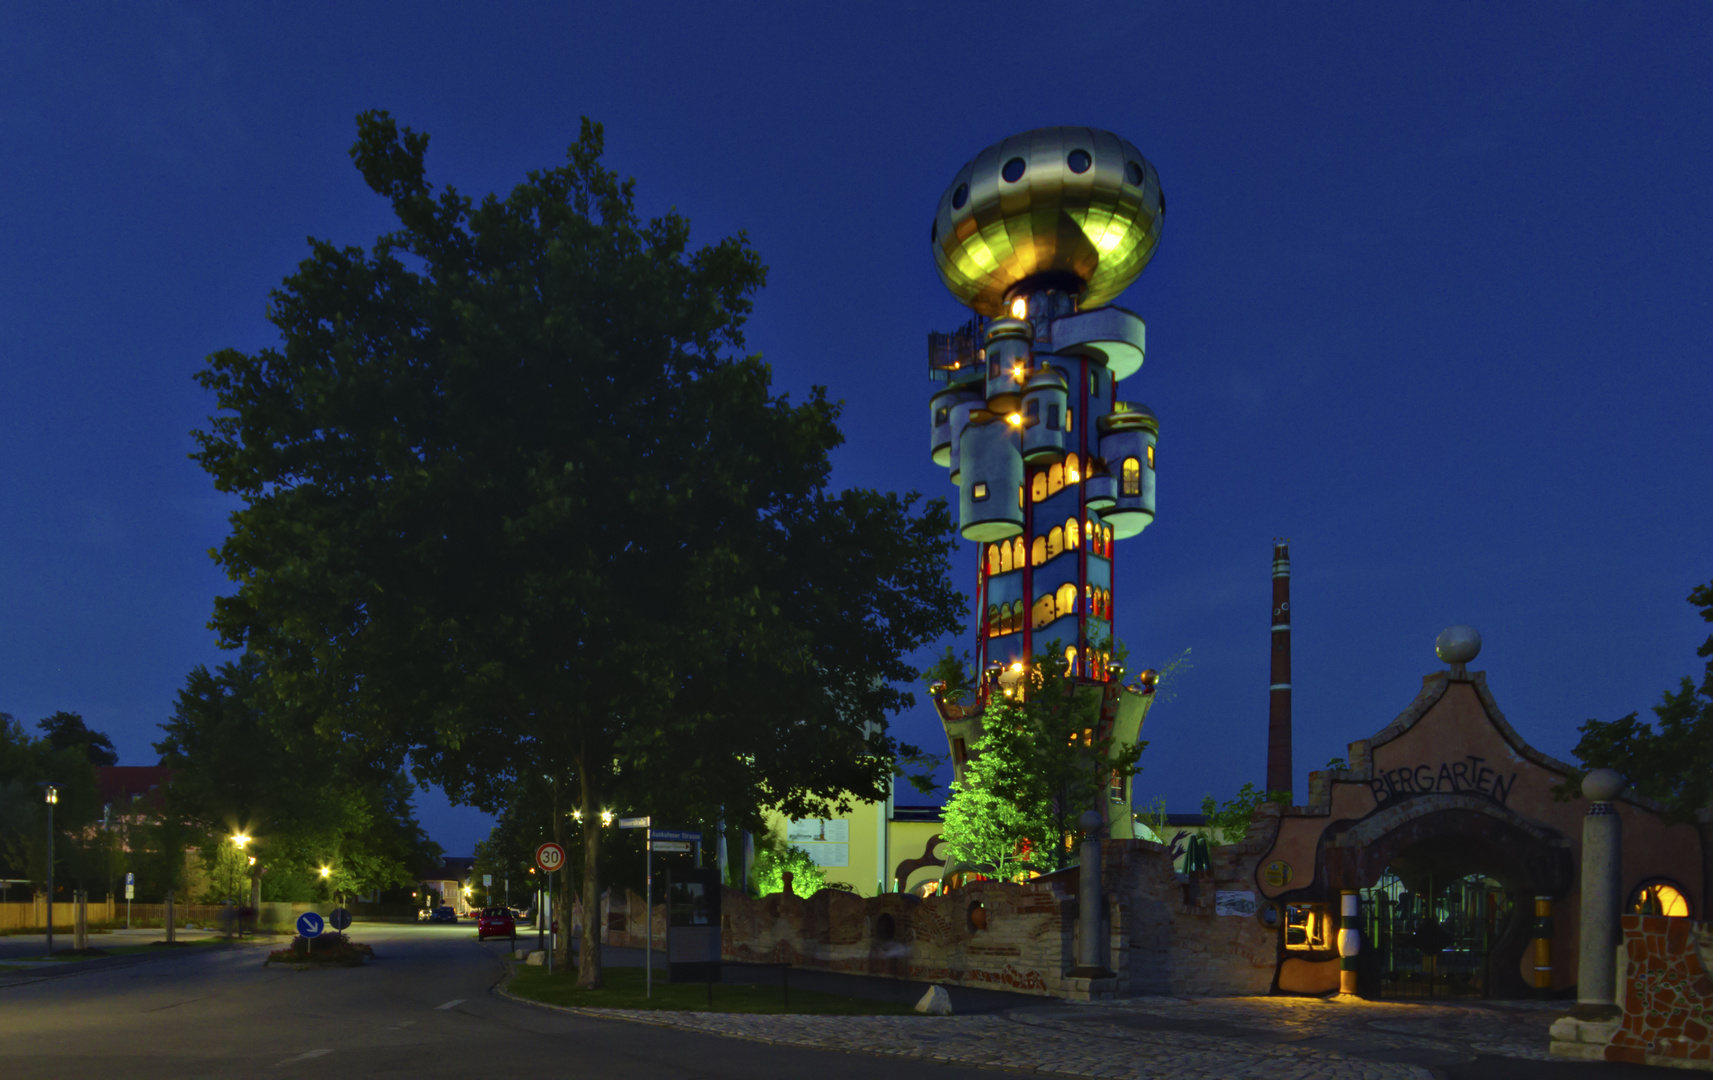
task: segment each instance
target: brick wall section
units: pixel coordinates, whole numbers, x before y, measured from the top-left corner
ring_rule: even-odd
[[[1204,996],[1267,994],[1272,985],[1277,962],[1277,935],[1251,916],[1217,916],[1214,909],[1217,891],[1256,892],[1255,869],[1277,830],[1281,807],[1263,804],[1243,841],[1212,848],[1212,870],[1187,883],[1173,873],[1170,852],[1165,846],[1142,840],[1108,841],[1104,859],[1107,887],[1114,895],[1114,968],[1121,975],[1120,992],[1132,995],[1157,994]]]
[[[1213,869],[1190,882],[1178,879],[1168,847],[1144,840],[1115,840],[1104,843],[1104,922],[1108,938],[1106,962],[1115,977],[1092,979],[1070,975],[1076,954],[1078,898],[1074,871],[1023,885],[979,881],[942,898],[893,893],[871,898],[825,889],[806,899],[781,894],[753,900],[729,889],[724,895],[722,943],[725,958],[1001,989],[1077,999],[1144,994],[1211,996],[1268,993],[1274,980],[1278,937],[1252,916],[1216,916],[1215,893],[1223,890],[1255,893],[1255,867],[1277,832],[1280,807],[1262,807],[1244,841],[1212,850]],[[630,896],[632,930],[610,932],[611,943],[641,942],[640,898]],[[971,917],[979,903],[985,926]]]
[[[1621,919],[1627,963],[1623,981],[1624,1016],[1604,1054],[1606,1060],[1713,1070],[1713,976],[1709,976],[1708,961],[1713,954],[1713,924],[1660,916],[1625,915]]]

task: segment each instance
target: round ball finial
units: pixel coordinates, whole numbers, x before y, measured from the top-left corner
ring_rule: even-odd
[[[1134,145],[1108,132],[1084,127],[1052,127],[1020,133],[987,148],[960,169],[940,199],[930,233],[934,256],[941,279],[959,301],[986,316],[1004,315],[1008,293],[1031,280],[1045,287],[1080,294],[1083,308],[1107,304],[1140,275],[1158,247],[1165,203],[1157,172]]]
[[[1625,781],[1622,775],[1614,769],[1606,768],[1596,768],[1588,773],[1584,778],[1581,785],[1584,796],[1594,802],[1609,802],[1616,798],[1625,786]]]
[[[1472,627],[1465,625],[1456,625],[1445,630],[1436,638],[1435,651],[1439,658],[1446,663],[1457,664],[1465,664],[1475,659],[1481,650],[1482,642],[1480,634]]]

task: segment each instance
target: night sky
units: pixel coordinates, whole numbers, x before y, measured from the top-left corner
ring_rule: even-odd
[[[1148,363],[1120,389],[1161,416],[1158,522],[1119,547],[1117,630],[1136,666],[1161,666],[1187,648],[1193,665],[1148,719],[1139,802],[1163,795],[1175,812],[1263,777],[1272,537],[1292,538],[1297,780],[1386,724],[1414,698],[1441,628],[1466,621],[1486,638],[1477,662],[1514,727],[1544,752],[1568,758],[1579,723],[1645,709],[1689,672],[1708,630],[1683,596],[1713,576],[1713,383],[1706,344],[1713,339],[1713,7],[1703,3],[930,5],[179,5],[126,5],[4,4],[0,21],[0,708],[27,722],[66,708],[112,736],[124,764],[153,764],[152,744],[190,667],[224,660],[206,623],[225,578],[209,558],[234,507],[187,456],[214,403],[191,379],[210,352],[272,344],[266,296],[319,239],[367,246],[393,222],[347,159],[357,112],[377,106],[431,136],[430,178],[479,197],[562,161],[584,114],[606,125],[607,165],[635,178],[644,215],[677,207],[704,243],[744,229],[772,270],[747,336],[795,398],[817,383],[846,404],[834,483],[956,493],[928,455],[925,335],[968,317],[936,279],[927,236],[938,196],[964,161],[1009,133],[1062,123],[1106,128],[1135,143],[1157,166],[1171,206],[1153,265],[1117,302],[1148,320]],[[418,802],[430,834],[465,854],[488,822],[429,791]],[[903,738],[945,750],[926,704],[899,722]],[[967,547],[954,571],[969,592],[976,558]]]

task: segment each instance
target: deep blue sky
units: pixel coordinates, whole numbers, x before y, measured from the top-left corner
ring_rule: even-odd
[[[1058,123],[1108,127],[1156,162],[1172,207],[1153,266],[1119,301],[1149,321],[1149,361],[1122,389],[1161,415],[1159,522],[1120,548],[1118,632],[1144,666],[1193,650],[1175,699],[1153,711],[1139,791],[1184,812],[1263,773],[1271,537],[1293,537],[1297,776],[1387,723],[1413,698],[1442,627],[1468,621],[1487,639],[1480,667],[1513,724],[1542,750],[1567,757],[1579,722],[1645,709],[1687,672],[1708,629],[1682,597],[1713,576],[1713,383],[1706,344],[1713,339],[1713,8],[1703,3],[938,5],[513,5],[139,4],[5,4],[0,26],[0,708],[28,721],[69,708],[112,735],[125,763],[142,765],[188,669],[223,659],[204,623],[225,579],[209,559],[232,508],[187,456],[212,404],[191,377],[213,350],[269,345],[266,294],[306,253],[306,236],[367,246],[390,222],[347,159],[357,111],[380,106],[431,136],[430,175],[474,195],[510,189],[528,169],[559,163],[585,114],[606,124],[609,165],[634,178],[645,214],[676,206],[704,242],[744,229],[772,270],[748,335],[787,392],[822,383],[847,404],[835,482],[955,494],[928,456],[924,335],[966,316],[936,279],[926,237],[937,197],[965,159],[1012,132]],[[419,802],[432,835],[458,853],[486,832],[484,819],[429,792]],[[901,721],[904,737],[944,748],[926,707]]]

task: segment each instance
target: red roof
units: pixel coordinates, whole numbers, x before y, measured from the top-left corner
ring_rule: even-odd
[[[113,804],[116,810],[122,810],[130,804],[133,795],[146,795],[170,783],[172,771],[168,766],[105,766],[97,768],[98,794],[101,804]]]

